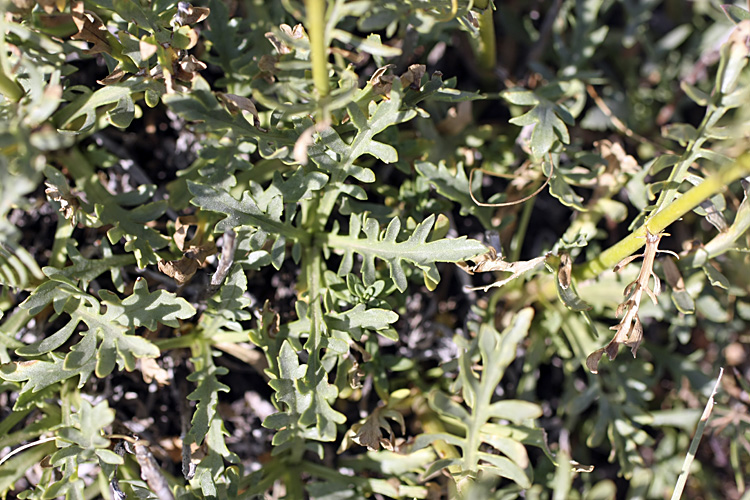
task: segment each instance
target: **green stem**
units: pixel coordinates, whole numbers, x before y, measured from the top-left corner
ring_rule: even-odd
[[[725,109],[717,107],[712,103],[707,106],[706,113],[696,133],[696,137],[689,142],[678,163],[674,165],[664,188],[661,192],[656,204],[655,213],[659,212],[670,204],[677,195],[677,190],[684,179],[690,166],[696,159],[695,153],[700,149],[707,139],[705,135],[706,129],[714,125],[725,113]]]
[[[493,72],[496,66],[496,39],[494,23],[494,9],[489,5],[479,16],[479,37],[476,49],[478,66],[483,72],[488,73]]]
[[[67,254],[66,244],[72,235],[74,226],[67,221],[62,215],[58,213],[58,225],[55,233],[52,251],[49,261],[49,265],[61,269],[65,266]]]
[[[327,62],[327,49],[325,37],[325,10],[326,4],[325,0],[305,0],[306,16],[306,27],[308,34],[310,43],[313,81],[320,99],[327,97],[329,93],[329,84]]]
[[[708,177],[700,184],[691,189],[648,219],[648,221],[619,242],[606,250],[598,256],[576,269],[574,278],[581,280],[593,278],[605,271],[612,268],[624,258],[632,254],[645,244],[645,237],[647,229],[653,234],[661,232],[685,214],[697,206],[704,200],[714,195],[736,180],[750,174],[750,153],[746,153],[740,157],[733,163],[722,168],[716,173]]]

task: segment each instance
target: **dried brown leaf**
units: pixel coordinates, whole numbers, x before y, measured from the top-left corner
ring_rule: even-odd
[[[249,98],[233,94],[219,92],[217,95],[219,98],[225,105],[230,113],[236,114],[237,113],[250,113],[253,118],[253,125],[258,127],[260,123],[259,115],[256,107],[252,100]]]
[[[118,66],[118,67],[113,70],[109,75],[101,80],[97,80],[97,83],[104,85],[110,85],[118,82],[122,80],[126,73],[123,69]]]
[[[389,418],[400,425],[402,433],[405,433],[405,423],[402,415],[397,411],[383,407],[379,407],[361,423],[356,424],[352,426],[353,435],[351,441],[367,448],[372,451],[376,451],[381,447],[390,451],[394,451],[394,435],[390,423],[385,419]],[[382,430],[387,433],[389,437],[384,437]]]
[[[560,264],[558,270],[558,281],[562,289],[567,290],[570,286],[571,282],[572,270],[572,261],[568,253],[563,253],[560,257]]]
[[[90,48],[84,52],[89,54],[104,53],[111,53],[111,49],[109,41],[109,32],[101,19],[93,12],[84,10],[84,4],[82,0],[71,0],[70,6],[73,21],[79,32],[71,36],[72,39],[85,41],[91,44]]]
[[[426,71],[426,66],[422,64],[413,64],[399,77],[403,88],[410,87],[415,90],[419,90],[422,77],[423,77]]]
[[[197,23],[202,21],[206,19],[210,14],[210,9],[206,7],[197,7],[190,5],[187,9],[182,12],[182,16],[180,19],[181,25],[188,25]]]
[[[58,187],[48,182],[44,182],[47,187],[45,194],[51,199],[60,203],[60,208],[59,210],[63,215],[65,219],[74,222],[75,213],[79,206],[78,198],[70,191],[61,192]]]
[[[144,358],[139,360],[139,366],[144,380],[147,384],[155,381],[160,388],[170,384],[172,378],[169,372],[160,366],[154,358]]]
[[[180,285],[184,284],[193,277],[199,267],[197,261],[184,256],[182,259],[175,261],[169,261],[163,260],[158,262],[158,268],[161,272],[175,280]]]
[[[191,54],[184,56],[174,68],[174,74],[177,79],[186,82],[191,82],[198,76],[198,72],[206,69],[207,65],[199,60],[194,55]]]

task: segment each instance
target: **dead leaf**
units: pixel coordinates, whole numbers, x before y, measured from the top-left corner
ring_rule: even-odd
[[[111,36],[102,20],[93,12],[84,10],[84,4],[82,0],[71,0],[70,6],[73,20],[79,32],[70,37],[75,40],[81,40],[91,44],[90,48],[84,52],[88,54],[105,53],[111,54],[111,49],[108,36]]]
[[[587,357],[586,364],[590,371],[594,374],[598,373],[598,363],[605,352],[610,361],[614,360],[621,344],[630,347],[634,358],[643,338],[643,327],[638,315],[641,300],[644,294],[650,297],[654,304],[658,304],[657,296],[661,290],[661,284],[660,280],[653,270],[655,258],[658,252],[674,253],[669,251],[658,249],[659,242],[666,233],[653,234],[647,231],[646,236],[646,246],[642,255],[629,256],[616,265],[614,270],[617,272],[638,257],[643,257],[641,269],[636,279],[626,286],[624,293],[626,300],[617,307],[616,316],[623,316],[619,324],[611,327],[616,333],[612,340],[604,347],[593,352]],[[653,289],[649,288],[650,277],[654,279]]]
[[[197,261],[184,256],[181,260],[171,261],[162,260],[158,262],[158,269],[164,274],[174,279],[179,285],[183,285],[193,277],[199,267]]]
[[[217,246],[212,242],[208,242],[203,244],[190,246],[184,253],[184,257],[194,260],[202,267],[206,265],[206,259],[217,252]]]
[[[43,9],[45,13],[50,14],[54,13],[56,11],[63,12],[65,7],[65,0],[36,0],[36,3]]]
[[[126,73],[123,69],[118,66],[106,77],[101,80],[96,81],[101,85],[110,85],[118,82],[122,80]]]
[[[208,65],[198,60],[194,55],[190,54],[183,57],[177,65],[176,64],[174,73],[176,78],[179,80],[187,82],[192,82],[198,74],[198,72],[206,69]]]
[[[415,90],[419,90],[422,78],[426,71],[426,66],[422,64],[413,64],[399,77],[403,88],[410,87]]]
[[[394,445],[395,437],[391,425],[386,419],[389,419],[399,424],[402,433],[405,433],[405,423],[402,414],[398,411],[382,406],[375,409],[364,421],[353,425],[346,434],[338,451],[340,453],[349,448],[352,442],[366,447],[371,451],[376,451],[382,448],[390,451],[394,451]],[[382,431],[386,431],[389,437],[384,437]]]
[[[188,242],[187,241],[188,232],[191,226],[198,226],[198,219],[194,216],[179,216],[175,222],[175,233],[173,238],[179,250],[184,251],[188,246],[196,241],[196,238],[199,238],[199,234],[196,233],[193,239]]]
[[[47,187],[45,194],[51,199],[58,202],[61,205],[59,210],[63,215],[66,220],[70,220],[73,224],[75,220],[75,213],[79,206],[79,202],[77,197],[73,193],[68,190],[61,192],[58,187],[48,182],[44,182]]]
[[[172,378],[169,372],[161,367],[159,365],[155,359],[151,358],[143,358],[139,360],[139,364],[143,379],[147,383],[156,382],[159,387],[163,387],[169,384]]]
[[[182,1],[178,3],[178,10],[173,19],[173,23],[177,24],[180,26],[191,25],[205,20],[210,14],[210,9],[206,7],[197,7],[193,6],[187,2]]]
[[[271,306],[270,301],[266,300],[264,303],[259,322],[259,330],[261,331],[270,338],[275,338],[280,328],[280,315]]]
[[[280,30],[289,36],[294,39],[302,39],[306,37],[306,33],[305,32],[304,27],[301,23],[297,23],[293,28],[286,24],[280,24]]]
[[[292,50],[272,32],[268,32],[264,35],[274,47],[277,53],[281,55],[288,54],[292,52]]]
[[[392,64],[389,64],[377,69],[370,78],[368,82],[373,87],[373,92],[377,95],[382,95],[386,96],[389,95],[392,87],[392,83],[395,78],[393,75],[386,75],[386,73],[390,68],[396,66]]]
[[[488,252],[474,259],[475,265],[469,266],[465,264],[459,265],[463,270],[472,275],[476,273],[497,271],[508,272],[512,275],[507,278],[483,287],[478,287],[468,288],[473,291],[481,290],[485,292],[494,287],[500,287],[528,272],[538,268],[546,261],[547,255],[541,256],[527,261],[507,262],[502,257],[498,257],[494,248],[490,248]]]
[[[558,280],[560,285],[562,289],[567,290],[570,286],[571,282],[572,268],[572,261],[568,253],[563,253],[560,257],[560,265],[558,269]]]
[[[268,32],[264,35],[274,47],[279,55],[290,54],[293,50],[281,39],[273,32]],[[306,37],[306,33],[302,24],[297,24],[293,28],[286,24],[281,24],[279,27],[281,32],[292,39],[302,39]]]
[[[216,94],[225,105],[230,113],[235,114],[239,112],[245,115],[245,113],[250,113],[253,118],[253,125],[258,127],[260,123],[259,115],[256,107],[251,99],[239,95],[220,92]]]

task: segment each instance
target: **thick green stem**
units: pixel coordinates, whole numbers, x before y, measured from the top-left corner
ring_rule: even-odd
[[[325,36],[325,16],[326,0],[305,0],[306,14],[306,28],[308,33],[311,49],[312,75],[316,91],[321,99],[327,97],[329,93],[329,86],[327,60],[327,46]]]
[[[489,73],[493,72],[496,66],[496,40],[494,22],[494,9],[490,6],[485,9],[479,16],[479,38],[476,49],[478,66],[484,72]]]
[[[576,269],[575,278],[579,280],[592,278],[613,267],[624,258],[632,254],[645,244],[646,229],[653,234],[663,231],[671,224],[698,205],[704,200],[714,195],[731,183],[750,174],[750,153],[745,153],[732,164],[725,166],[715,174],[708,177],[699,185],[694,187],[682,195],[676,200],[648,219],[647,223],[638,228],[622,240],[582,266]]]

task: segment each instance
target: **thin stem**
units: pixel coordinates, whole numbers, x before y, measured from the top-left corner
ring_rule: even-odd
[[[619,242],[603,252],[597,257],[589,261],[575,271],[575,279],[580,280],[593,278],[605,271],[612,268],[623,259],[644,246],[647,229],[653,234],[657,234],[708,198],[714,195],[736,180],[750,174],[750,153],[746,153],[740,157],[733,163],[724,167],[715,174],[708,177],[699,185],[694,187],[651,217],[648,221]]]
[[[718,391],[719,386],[723,373],[723,367],[721,369],[711,394],[708,400],[703,413],[696,429],[696,432],[691,442],[689,450],[686,456],[674,491],[671,500],[679,500],[681,497],[688,478],[691,465],[696,455],[699,444],[713,408],[714,402],[714,398]]]
[[[306,14],[306,27],[310,41],[311,51],[312,72],[314,84],[319,96],[321,99],[327,97],[329,93],[329,84],[327,62],[327,49],[325,37],[325,10],[326,4],[325,0],[305,0]]]
[[[52,441],[58,438],[52,435],[52,437],[42,438],[38,440],[24,445],[12,451],[5,456],[0,460],[0,465],[1,465],[13,456],[24,450],[32,447],[37,445]]]
[[[674,165],[664,188],[661,192],[656,204],[655,212],[658,213],[667,207],[674,199],[677,195],[679,186],[685,178],[688,168],[696,159],[695,152],[698,151],[707,139],[705,132],[707,128],[712,126],[724,115],[725,111],[723,108],[719,108],[712,104],[709,104],[704,117],[696,133],[696,137],[689,142],[678,163]]]

